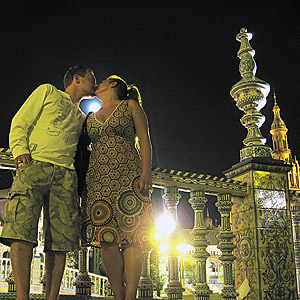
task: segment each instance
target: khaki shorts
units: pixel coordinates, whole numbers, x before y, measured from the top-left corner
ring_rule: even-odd
[[[9,245],[16,240],[27,241],[37,246],[37,239],[39,235],[38,222],[43,207],[44,251],[73,251],[79,248],[80,227],[79,218],[79,207],[77,203],[77,178],[75,170],[71,170],[63,167],[44,162],[36,161],[32,161],[27,165],[23,166],[18,169],[4,209],[4,225],[0,240],[4,244]]]

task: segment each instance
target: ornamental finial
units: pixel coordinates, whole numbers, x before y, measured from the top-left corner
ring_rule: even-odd
[[[260,127],[265,122],[265,117],[259,112],[266,105],[266,98],[270,90],[269,84],[255,76],[257,68],[256,63],[254,59],[255,51],[251,46],[249,41],[252,39],[252,33],[247,32],[247,28],[241,28],[240,32],[237,34],[236,39],[241,43],[240,48],[237,54],[240,59],[239,69],[242,79],[231,88],[230,93],[236,102],[236,104],[240,110],[244,111],[244,115],[241,119],[241,123],[245,126],[248,131],[247,137],[245,138],[243,142],[245,146],[240,150],[240,161],[253,157],[272,157],[271,148],[264,146],[266,142],[266,138],[263,137],[260,131]]]

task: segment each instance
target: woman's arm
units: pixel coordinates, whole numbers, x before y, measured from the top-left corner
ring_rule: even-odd
[[[129,109],[132,114],[136,131],[138,137],[141,150],[142,168],[142,173],[138,182],[139,189],[141,193],[148,193],[152,186],[152,175],[151,171],[152,163],[152,150],[149,133],[148,122],[147,117],[145,113],[138,103],[134,100],[130,99],[128,103]]]

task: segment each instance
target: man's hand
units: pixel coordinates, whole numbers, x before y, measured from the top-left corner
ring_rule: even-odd
[[[31,160],[31,158],[30,154],[22,154],[15,158],[15,165],[17,170],[20,166],[28,164]]]

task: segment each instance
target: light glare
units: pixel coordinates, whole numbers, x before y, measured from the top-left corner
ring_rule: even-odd
[[[155,240],[157,241],[161,241],[162,240],[162,236],[160,232],[155,232],[154,237]]]
[[[101,107],[101,101],[96,97],[90,98],[92,97],[84,97],[80,102],[79,106],[82,111],[85,115],[89,113],[90,112],[94,112],[98,111]]]
[[[178,245],[177,246],[177,250],[182,253],[185,254],[189,253],[188,252],[188,251],[192,251],[193,250],[193,246],[192,246],[188,244],[180,244]]]
[[[157,230],[162,233],[166,235],[168,235],[174,232],[176,225],[174,219],[169,215],[164,214],[160,216],[157,221]]]
[[[96,112],[101,108],[101,106],[99,102],[92,102],[89,106],[89,111]]]
[[[170,246],[166,243],[161,243],[160,246],[160,251],[164,253],[168,251],[169,247]]]

